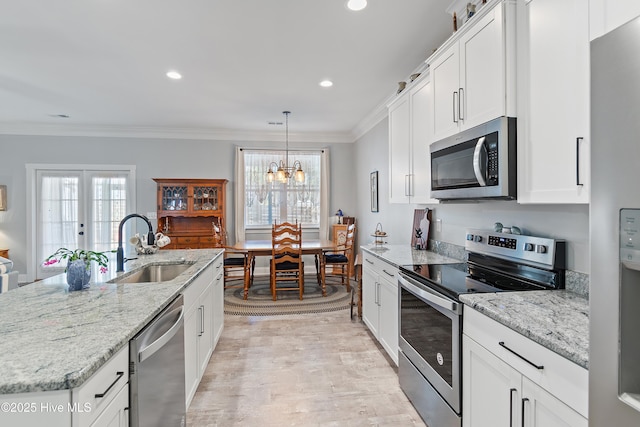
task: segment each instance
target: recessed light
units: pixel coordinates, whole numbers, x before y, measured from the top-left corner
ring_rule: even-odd
[[[166,73],[167,78],[168,77],[175,80],[178,80],[182,78],[182,75],[178,72],[173,70]]]
[[[327,88],[333,86],[333,82],[330,80],[324,80],[319,83],[319,85],[322,87]]]
[[[55,118],[65,118],[65,119],[70,117],[69,115],[63,114],[51,114],[48,116]]]
[[[353,11],[359,11],[363,9],[367,6],[367,0],[348,0],[347,5],[348,8]]]

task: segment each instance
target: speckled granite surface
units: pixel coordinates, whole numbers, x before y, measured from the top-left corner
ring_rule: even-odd
[[[412,249],[409,245],[363,245],[361,249],[378,257],[392,264],[397,267],[401,265],[413,264],[436,263],[459,263],[459,260],[430,251]]]
[[[69,389],[79,386],[120,349],[166,306],[222,252],[218,249],[161,251],[153,255],[146,255],[126,263],[124,273],[115,274],[115,261],[110,263],[107,274],[93,273],[91,288],[82,291],[68,292],[64,274],[0,294],[0,329],[2,336],[0,343],[0,394]],[[178,261],[195,264],[170,282],[144,284],[114,284],[107,281],[151,263],[169,263]]]
[[[460,299],[467,305],[518,332],[536,342],[583,367],[588,369],[589,338],[589,304],[587,298],[568,291],[528,291],[526,292],[511,292],[461,295]]]

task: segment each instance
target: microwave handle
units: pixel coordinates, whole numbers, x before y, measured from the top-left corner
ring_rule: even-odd
[[[477,142],[475,147],[473,159],[473,165],[475,176],[481,186],[486,186],[486,180],[482,169],[481,160],[481,153],[484,148],[485,136],[482,136]]]

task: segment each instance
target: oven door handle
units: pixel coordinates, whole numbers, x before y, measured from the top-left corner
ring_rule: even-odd
[[[440,296],[420,288],[416,286],[400,275],[398,278],[400,285],[423,300],[434,305],[455,313],[459,315],[461,311],[459,303]]]

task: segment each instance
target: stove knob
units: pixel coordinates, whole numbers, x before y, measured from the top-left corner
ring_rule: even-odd
[[[473,241],[474,239],[474,235],[472,234],[467,234],[466,236],[466,240],[469,241]]]
[[[474,237],[474,241],[477,242],[482,242],[482,236],[478,235],[477,235],[475,236]]]
[[[546,253],[547,251],[547,247],[543,245],[537,245],[536,248],[536,252],[539,253]]]
[[[525,243],[524,247],[524,251],[533,251],[534,249],[534,245],[530,243]]]

